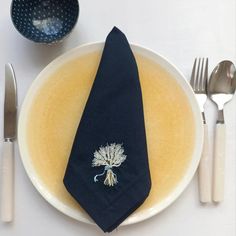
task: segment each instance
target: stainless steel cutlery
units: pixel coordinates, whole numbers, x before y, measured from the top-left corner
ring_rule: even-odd
[[[1,188],[2,186],[1,193],[1,218],[3,222],[8,222],[12,221],[13,217],[13,209],[14,203],[13,205],[14,193],[14,141],[16,137],[17,112],[17,102],[16,81],[15,76],[13,68],[10,64],[5,64],[5,88],[4,111],[4,138],[2,158],[2,181]]]
[[[202,58],[198,59],[196,58],[194,62],[190,83],[193,89],[201,111],[202,112],[202,116],[204,128],[204,143],[203,147],[202,154],[199,166],[199,197],[201,202],[206,203],[211,201],[211,185],[210,168],[208,148],[208,129],[205,117],[204,108],[205,103],[207,99],[207,95],[208,73],[208,58]]]
[[[224,114],[223,110],[225,104],[231,100],[235,92],[236,86],[236,69],[233,63],[229,61],[222,61],[217,65],[211,74],[209,82],[208,81],[208,59],[201,58],[199,59],[195,59],[190,82],[196,96],[202,115],[204,127],[204,142],[201,159],[199,165],[198,173],[199,187],[199,197],[201,202],[206,203],[213,201],[216,202],[221,202],[224,198],[224,184],[225,162],[225,133]],[[210,168],[210,162],[208,152],[208,131],[204,111],[204,105],[208,96],[217,105],[218,109],[218,115],[216,127],[214,147],[213,174],[213,181],[211,181]]]
[[[214,152],[213,178],[213,202],[219,202],[223,201],[224,197],[224,185],[225,163],[225,134],[224,111],[224,105],[231,100],[235,91],[236,83],[236,69],[233,63],[229,61],[221,61],[215,68],[212,73],[210,77],[209,86],[209,96],[212,101],[217,105],[218,109],[218,116],[216,126]]]

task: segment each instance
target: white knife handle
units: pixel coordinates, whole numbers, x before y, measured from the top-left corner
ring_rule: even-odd
[[[204,124],[204,141],[201,159],[199,165],[198,172],[199,192],[199,197],[201,202],[203,203],[207,203],[211,202],[211,189],[212,191],[211,185],[210,166],[209,154],[208,137],[208,128],[207,124]]]
[[[216,130],[215,143],[214,152],[213,181],[213,201],[215,202],[219,202],[223,201],[224,197],[224,185],[225,165],[225,124],[219,123],[217,124],[216,125]]]
[[[2,168],[2,182],[1,187],[2,185],[1,194],[1,218],[3,222],[11,222],[13,218],[13,201],[14,181],[14,149],[13,142],[8,141],[10,142],[4,142],[3,145]]]

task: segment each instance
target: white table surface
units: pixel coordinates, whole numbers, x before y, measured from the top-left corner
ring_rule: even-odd
[[[1,2],[0,15],[0,130],[0,139],[2,139],[3,96],[4,63],[9,62],[14,64],[18,82],[19,104],[21,104],[30,85],[38,73],[53,59],[72,48],[85,43],[104,40],[109,31],[115,25],[125,32],[130,41],[148,47],[165,56],[176,65],[189,79],[194,56],[209,56],[211,69],[222,59],[236,60],[236,5],[234,0],[152,0],[147,1],[135,0],[121,0],[117,1],[105,0],[80,0],[80,16],[77,26],[71,35],[64,43],[49,47],[35,44],[23,38],[14,28],[11,22],[9,12],[10,0],[5,0]],[[196,176],[186,190],[177,201],[162,213],[144,222],[130,226],[122,227],[112,233],[117,236],[132,235],[190,236],[233,236],[236,232],[236,144],[236,98],[226,108],[227,141],[226,148],[226,178],[225,201],[218,205],[203,206],[198,202],[198,197]],[[60,236],[65,235],[69,236],[76,235],[104,235],[99,228],[73,220],[59,212],[46,202],[34,188],[26,174],[22,165],[17,147],[16,146],[15,211],[15,219],[13,223],[9,224],[0,223],[0,236],[23,236],[27,235],[42,236],[55,235]],[[208,101],[207,106],[207,116],[209,124],[210,145],[212,149],[213,131],[216,114],[214,106]]]

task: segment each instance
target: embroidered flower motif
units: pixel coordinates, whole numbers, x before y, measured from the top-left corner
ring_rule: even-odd
[[[103,176],[106,172],[106,177],[104,181],[104,185],[106,185],[110,187],[113,186],[118,183],[117,176],[113,171],[112,168],[115,167],[119,167],[126,159],[126,155],[124,155],[124,150],[122,146],[122,144],[118,144],[114,143],[112,144],[104,146],[106,147],[101,146],[97,152],[97,149],[94,153],[94,158],[92,162],[92,167],[103,166],[104,166],[104,170],[102,174],[97,174],[94,178],[94,182],[98,181],[97,176]]]

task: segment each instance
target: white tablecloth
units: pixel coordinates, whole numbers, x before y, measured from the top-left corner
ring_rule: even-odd
[[[130,41],[148,47],[165,56],[177,66],[189,79],[194,56],[208,56],[210,60],[210,70],[222,59],[236,60],[236,5],[234,0],[152,0],[145,1],[137,0],[121,0],[117,1],[105,0],[80,0],[80,16],[77,26],[71,35],[64,43],[49,47],[35,44],[23,38],[14,28],[11,21],[9,12],[10,0],[5,0],[1,2],[0,15],[0,125],[1,140],[2,136],[4,63],[10,62],[14,65],[18,82],[19,104],[21,104],[28,89],[35,77],[49,62],[69,49],[84,43],[104,40],[109,31],[115,25],[125,32]],[[162,213],[144,222],[130,226],[122,227],[112,233],[118,236],[131,235],[190,236],[233,236],[236,232],[236,149],[236,98],[226,108],[227,137],[226,162],[226,178],[225,201],[219,205],[202,206],[198,200],[197,182],[195,178],[177,201]],[[0,236],[19,236],[32,235],[36,236],[49,235],[65,236],[80,235],[100,235],[104,234],[97,227],[84,224],[71,219],[59,212],[46,202],[34,188],[26,174],[20,159],[18,148],[16,148],[16,174],[15,219],[12,224],[0,224]],[[208,101],[207,108],[211,148],[213,137],[213,126],[215,119],[216,111],[214,106]]]

